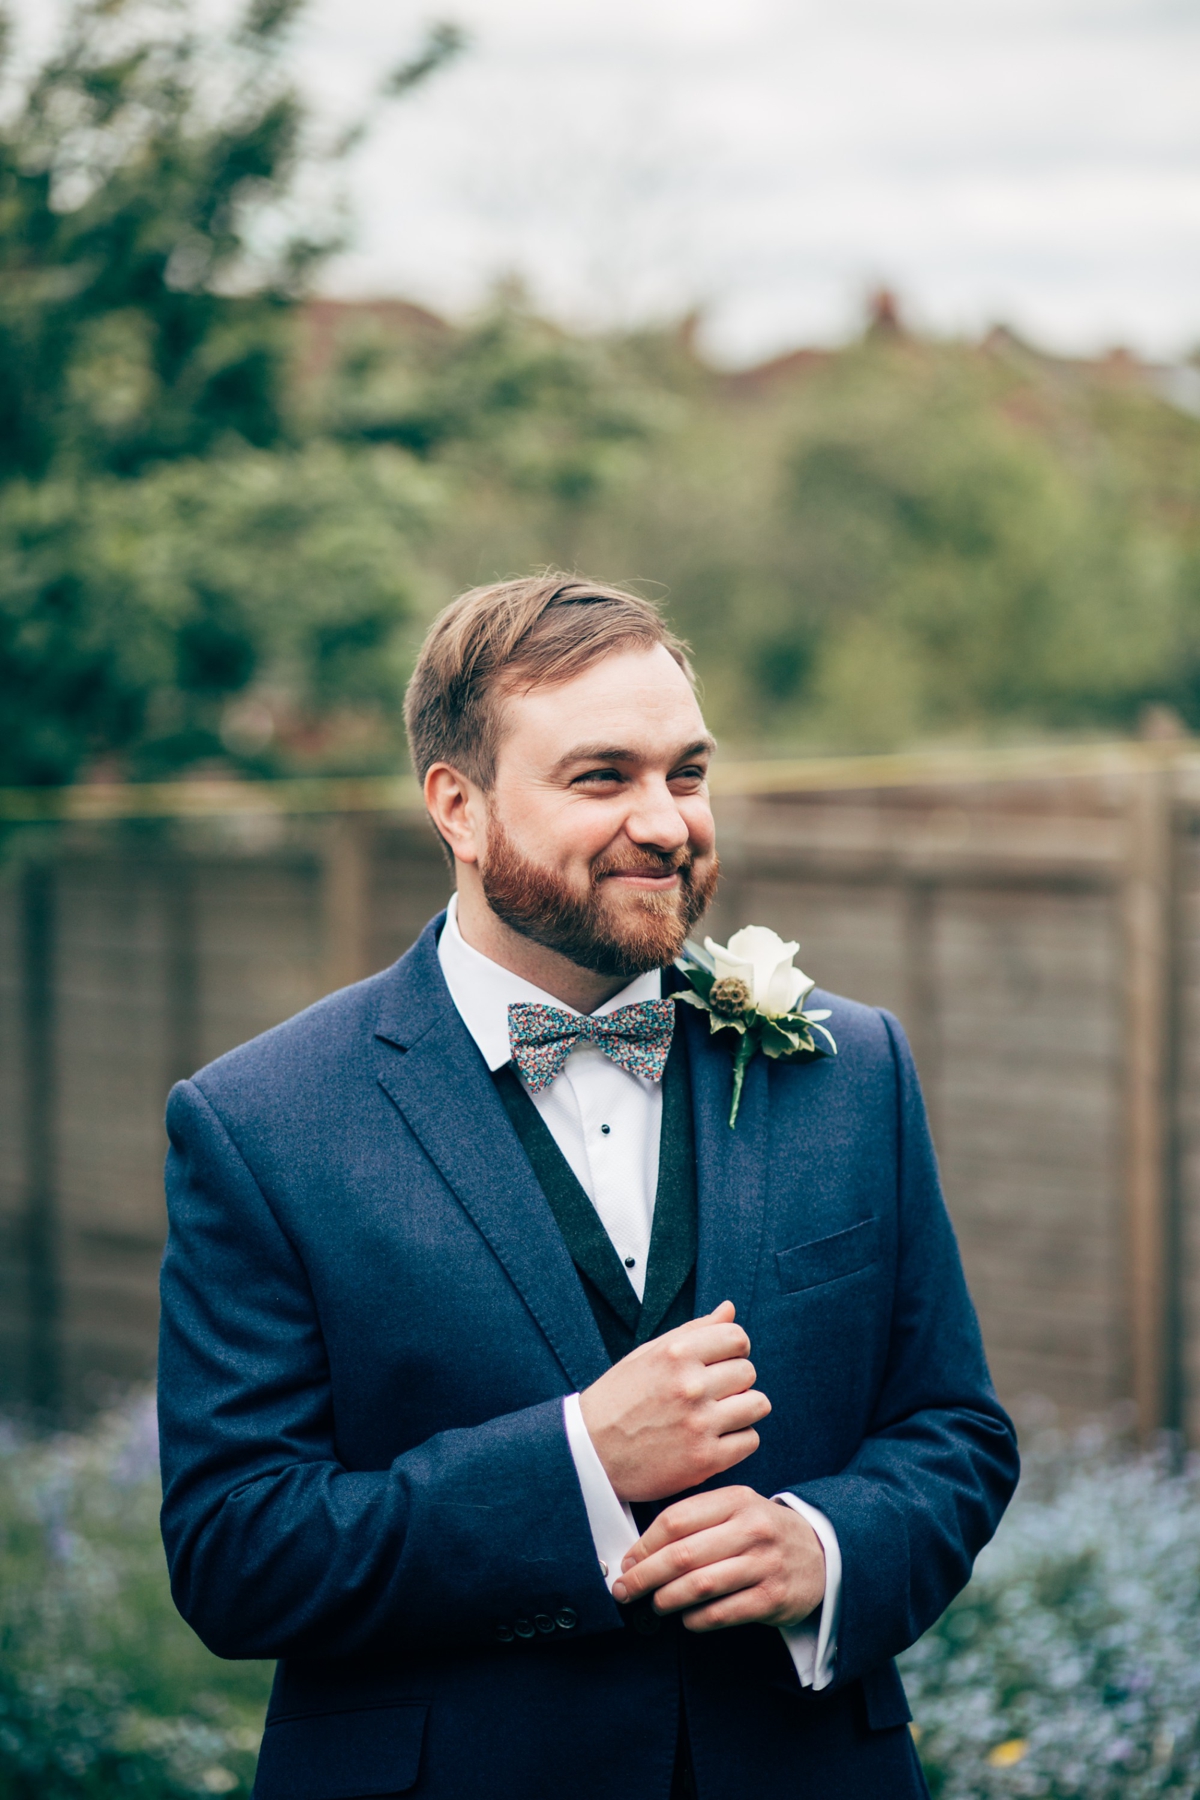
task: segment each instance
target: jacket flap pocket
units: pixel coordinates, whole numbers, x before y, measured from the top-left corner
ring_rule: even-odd
[[[253,1794],[255,1800],[364,1800],[368,1796],[399,1793],[413,1786],[417,1777],[427,1710],[427,1704],[411,1703],[290,1717],[268,1724],[264,1733]]]
[[[871,1264],[877,1257],[877,1233],[876,1222],[872,1217],[831,1236],[775,1253],[783,1292],[798,1292],[853,1273]]]

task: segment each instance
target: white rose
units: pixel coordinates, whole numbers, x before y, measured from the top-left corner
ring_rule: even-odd
[[[799,947],[797,942],[784,942],[771,929],[750,925],[735,933],[724,948],[706,937],[705,947],[712,958],[717,979],[736,977],[745,983],[756,1009],[767,1016],[776,1017],[798,1011],[816,983],[792,964]]]

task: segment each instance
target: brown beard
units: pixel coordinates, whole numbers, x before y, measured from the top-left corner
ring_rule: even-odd
[[[706,911],[720,877],[716,853],[699,864],[689,849],[668,853],[644,850],[598,860],[591,868],[589,891],[582,897],[551,872],[522,856],[493,812],[489,822],[487,854],[480,871],[484,895],[495,914],[512,929],[591,972],[611,978],[630,978],[669,965],[680,952],[688,933]],[[679,887],[668,893],[638,892],[631,916],[623,920],[609,914],[605,877],[617,871],[679,875]]]

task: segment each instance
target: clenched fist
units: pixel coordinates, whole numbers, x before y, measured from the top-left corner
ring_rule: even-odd
[[[633,1350],[580,1396],[584,1423],[616,1494],[624,1501],[652,1501],[685,1491],[740,1463],[758,1448],[759,1438],[754,1426],[772,1410],[768,1399],[754,1388],[756,1373],[748,1358],[750,1344],[746,1332],[734,1323],[735,1307],[727,1300],[706,1317],[690,1322]]]

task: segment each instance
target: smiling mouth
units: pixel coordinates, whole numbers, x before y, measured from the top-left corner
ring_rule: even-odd
[[[605,881],[615,880],[658,888],[666,888],[677,885],[680,880],[680,872],[679,868],[666,870],[660,868],[634,869],[615,869],[607,872],[600,878]]]

